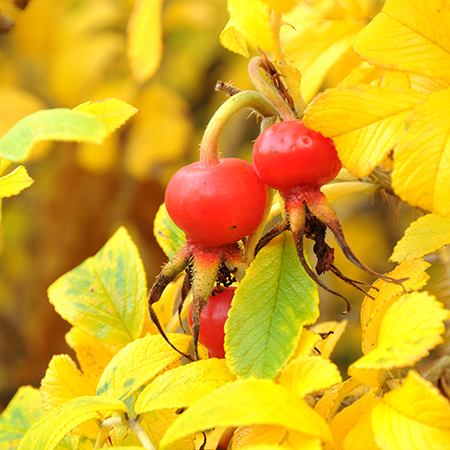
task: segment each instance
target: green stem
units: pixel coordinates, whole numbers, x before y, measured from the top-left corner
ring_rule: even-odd
[[[226,102],[222,104],[211,119],[207,126],[202,139],[200,153],[200,165],[203,167],[211,167],[218,164],[218,153],[217,148],[219,136],[227,123],[232,116],[239,111],[245,108],[251,108],[264,117],[277,115],[277,111],[267,101],[262,95],[254,91],[246,90],[238,93],[229,98]]]
[[[295,114],[277,91],[270,85],[266,81],[261,74],[260,68],[263,64],[263,57],[255,57],[250,60],[248,68],[250,77],[254,85],[258,92],[267,99],[268,102],[272,104],[284,121],[296,120]]]

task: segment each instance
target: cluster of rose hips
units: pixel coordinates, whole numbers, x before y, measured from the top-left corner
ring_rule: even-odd
[[[285,218],[262,238],[256,248],[256,252],[278,234],[289,229],[293,234],[300,260],[307,273],[317,284],[338,296],[342,296],[326,287],[317,276],[328,270],[359,289],[358,282],[345,277],[334,264],[334,250],[325,243],[325,232],[328,227],[335,235],[338,243],[349,260],[368,272],[380,277],[359,261],[347,245],[337,216],[319,188],[333,180],[341,169],[341,164],[332,140],[315,131],[307,128],[300,119],[279,121],[264,130],[255,141],[252,158],[253,164],[238,158],[204,158],[179,170],[169,182],[165,196],[166,208],[173,222],[186,233],[186,243],[180,250],[164,267],[149,293],[149,308],[151,317],[161,333],[165,335],[152,308],[169,282],[186,270],[186,282],[182,291],[183,300],[192,286],[193,294],[189,321],[192,330],[195,358],[199,358],[197,347],[199,341],[210,349],[210,356],[223,357],[223,325],[234,294],[234,288],[229,288],[230,280],[241,279],[246,269],[245,247],[246,239],[260,227],[268,207],[268,187],[278,190],[284,201],[286,212]],[[314,251],[317,257],[316,271],[312,269],[305,259],[303,245],[304,236],[315,240]],[[205,310],[201,320],[200,315],[209,302],[211,306]]]

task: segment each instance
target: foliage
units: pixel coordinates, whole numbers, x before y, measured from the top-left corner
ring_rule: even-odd
[[[74,355],[54,355],[39,388],[21,387],[0,417],[0,449],[93,449],[105,446],[169,450],[202,448],[259,449],[445,449],[450,447],[450,390],[447,383],[450,364],[445,355],[426,366],[416,365],[445,340],[445,323],[450,314],[436,295],[422,290],[450,242],[448,141],[449,59],[450,7],[439,0],[387,0],[383,7],[379,2],[228,0],[229,21],[220,35],[221,45],[247,58],[258,49],[272,55],[278,79],[291,95],[292,106],[308,126],[333,139],[346,173],[322,190],[330,200],[362,190],[377,191],[417,208],[421,216],[412,223],[395,247],[391,259],[398,264],[388,275],[403,284],[380,278],[373,283],[359,307],[362,356],[351,362],[345,374],[330,358],[345,331],[347,320],[319,322],[319,290],[298,260],[292,236],[283,231],[252,257],[247,256],[248,267],[238,285],[225,330],[226,359],[207,359],[207,349],[200,348],[202,359],[188,363],[181,355],[190,351],[191,336],[178,330],[177,302],[182,288],[180,277],[170,283],[154,309],[173,348],[160,335],[147,315],[147,281],[140,253],[126,228],[121,226],[96,254],[54,281],[48,289],[49,302],[72,327],[65,338]],[[33,183],[23,164],[4,174],[10,164],[30,161],[35,143],[54,140],[75,141],[82,147],[102,143],[138,112],[127,97],[71,105],[83,88],[98,96],[92,78],[101,75],[101,58],[112,58],[117,51],[116,36],[89,41],[80,30],[80,42],[70,42],[65,58],[46,51],[48,44],[41,38],[32,49],[20,33],[14,36],[24,50],[54,59],[49,76],[55,80],[54,93],[71,106],[45,109],[34,99],[22,107],[29,112],[0,137],[1,170],[0,199],[16,195]],[[60,26],[61,40],[67,37],[65,27],[85,29],[98,13],[111,28],[119,19],[115,3],[120,3],[129,16],[127,45],[121,56],[130,67],[129,89],[163,70],[162,2],[116,2],[97,0],[85,11],[73,10],[83,21],[65,21]],[[145,125],[181,139],[191,132],[182,115],[183,107],[172,90],[149,84],[138,103],[165,101],[162,117],[150,112],[131,124],[125,151],[132,153],[145,152],[133,143],[133,135],[146,134]],[[169,258],[185,244],[183,233],[171,221],[163,204],[155,217],[154,236]],[[62,87],[71,50],[86,50],[86,68]],[[26,14],[56,14],[71,3],[66,1],[46,11],[45,1]],[[145,155],[127,166],[137,176],[152,156]],[[276,197],[266,217],[267,222],[280,214],[282,200]],[[181,151],[174,143],[166,151],[175,160]],[[261,228],[245,242],[252,251]],[[189,295],[179,315],[185,320],[190,299]],[[39,37],[40,25],[35,22],[29,31]],[[256,80],[256,90],[272,97]],[[114,90],[114,82],[104,79],[109,91]]]

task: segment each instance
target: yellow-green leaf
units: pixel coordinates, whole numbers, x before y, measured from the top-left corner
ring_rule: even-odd
[[[208,396],[204,397],[189,407],[174,423],[168,430],[161,442],[160,449],[165,450],[173,442],[189,434],[219,426],[232,426],[257,424],[280,425],[285,427],[325,441],[330,441],[330,430],[325,421],[307,405],[305,401],[291,391],[266,379],[247,378],[230,383],[216,390]]]
[[[34,181],[28,174],[27,169],[23,166],[19,166],[8,174],[0,178],[0,198],[4,198],[13,196],[18,194],[24,189],[30,186]]]
[[[41,418],[45,412],[43,408],[40,395],[39,390],[29,386],[24,386],[19,389],[0,416],[0,450],[15,450],[18,446],[21,440],[32,424]]]
[[[154,235],[158,243],[166,255],[170,258],[175,255],[178,251],[186,242],[186,237],[184,232],[176,225],[168,214],[164,202],[160,207],[155,217],[154,226]]]
[[[224,359],[211,358],[207,360],[202,360],[186,365],[169,370],[156,378],[152,383],[148,385],[140,395],[135,405],[135,410],[137,414],[153,410],[168,408],[176,408],[187,407],[191,405],[196,401],[212,392],[216,389],[236,379],[231,375]]]
[[[118,399],[123,401],[129,398],[144,385],[172,364],[178,363],[182,355],[176,351],[165,341],[161,335],[148,335],[145,337],[137,340],[128,345],[120,351],[113,358],[106,368],[99,381],[97,390],[97,394],[105,397]],[[168,338],[173,345],[182,352],[187,352],[190,344],[191,337],[183,334],[168,334]]]
[[[92,142],[100,144],[107,135],[109,131],[103,122],[90,114],[84,112],[63,108],[56,108],[54,109],[40,110],[25,117],[18,122],[4,135],[0,139],[0,156],[14,162],[20,162],[25,160],[28,156],[33,146],[38,142],[46,140],[86,142]]]
[[[222,46],[229,50],[241,55],[245,57],[249,57],[249,52],[247,42],[245,36],[235,27],[230,19],[225,27],[220,34],[219,39]]]
[[[345,181],[343,182],[337,182],[326,185],[321,188],[322,192],[326,195],[328,201],[332,202],[341,197],[350,194],[359,192],[367,194],[372,194],[380,188],[375,184],[366,182],[358,181]]]
[[[95,256],[89,258],[80,265],[55,281],[49,288],[48,293],[50,301],[61,316],[73,325],[89,333],[108,344],[121,347],[140,337],[145,318],[148,313],[146,305],[147,291],[144,268],[136,247],[125,228],[121,227]]]
[[[368,294],[364,299],[361,308],[361,326],[363,335],[362,338],[362,350],[365,355],[378,346],[379,329],[381,322],[386,312],[395,300],[405,292],[419,290],[425,286],[429,277],[425,270],[430,267],[430,264],[422,259],[412,260],[405,260],[387,275],[395,279],[406,279],[401,285],[387,282],[380,279],[376,280]]]
[[[161,17],[162,0],[137,0],[130,16],[128,26],[128,37],[127,54],[132,70],[135,79],[139,82],[143,82],[150,78],[159,67],[162,56],[163,49]]]
[[[442,118],[450,114],[450,89],[444,89],[429,95],[427,101],[416,107],[407,120],[405,132],[400,135],[399,144],[394,153],[394,170],[392,176],[392,183],[395,191],[402,199],[412,205],[446,217],[450,217],[450,184],[448,180],[448,174],[450,170],[450,123]]]
[[[393,254],[390,259],[397,262],[410,258],[419,258],[434,252],[447,245],[450,244],[450,218],[444,218],[431,213],[420,218],[416,221],[412,223],[401,240],[395,246]]]
[[[70,399],[82,396],[91,395],[95,395],[95,382],[89,377],[80,372],[73,360],[67,355],[54,355],[50,362],[44,377],[41,382],[40,390],[44,407],[48,411],[63,404]]]
[[[131,117],[139,111],[132,106],[121,100],[113,98],[109,98],[101,101],[90,101],[77,106],[73,111],[82,111],[93,115],[102,121],[106,126],[109,133],[111,133],[121,126]]]
[[[329,388],[335,384],[343,382],[339,370],[331,361],[320,356],[302,356],[291,361],[282,371],[278,380],[280,384],[293,391],[298,395],[302,397],[313,392]]]
[[[355,42],[354,48],[362,57],[375,64],[380,65],[388,69],[412,72],[427,76],[450,80],[450,7],[447,3],[440,0],[388,0],[380,14],[360,33]]]
[[[421,377],[414,371],[410,371],[404,385],[386,394],[372,410],[372,425],[377,444],[383,449],[396,450],[421,450],[425,449],[446,450],[450,447],[450,404],[448,400],[439,394],[438,390],[429,382]]]
[[[310,104],[305,112],[304,122],[309,127],[333,139],[343,165],[353,174],[359,177],[367,176],[375,167],[382,163],[385,158],[394,147],[397,142],[399,132],[403,130],[406,117],[417,104],[426,98],[425,94],[419,92],[412,89],[396,91],[372,85],[360,85],[356,86],[346,86],[330,89],[318,95]]]
[[[34,423],[21,441],[18,450],[53,450],[64,437],[64,436],[80,424],[89,420],[102,420],[114,412],[126,413],[127,410],[125,404],[119,401],[97,396],[86,396],[75,398],[54,409],[38,421]]]
[[[441,304],[432,296],[425,292],[415,292],[404,295],[390,306],[383,318],[380,327],[377,347],[351,365],[348,373],[355,378],[360,369],[378,370],[411,365],[427,355],[432,348],[443,342],[441,335],[445,332],[444,321],[450,317],[450,311],[445,310]],[[363,378],[357,377],[363,382]]]

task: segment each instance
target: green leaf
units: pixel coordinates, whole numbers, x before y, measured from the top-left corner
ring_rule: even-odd
[[[299,260],[291,233],[285,232],[274,239],[260,251],[247,271],[246,275],[236,291],[225,327],[225,348],[228,362],[232,372],[241,377],[255,376],[261,378],[275,378],[294,352],[299,340],[302,326],[315,322],[319,315],[318,305],[319,301],[317,286],[305,272]]]
[[[44,411],[39,390],[29,386],[24,386],[19,389],[0,417],[0,450],[15,450],[23,437],[32,424],[38,420],[44,415]]]
[[[187,435],[221,426],[235,426],[260,424],[277,425],[328,441],[332,439],[327,423],[301,398],[291,391],[269,380],[252,378],[247,378],[230,383],[216,390],[208,396],[202,398],[187,409],[174,423],[167,431],[160,443],[160,450],[166,450],[170,444]]]
[[[155,379],[152,383],[148,385],[140,395],[136,403],[135,408],[137,414],[159,409],[188,407],[196,401],[220,387],[234,380],[234,377],[231,375],[224,359],[211,358],[207,360],[202,360],[167,371]]]
[[[410,258],[419,258],[434,252],[447,245],[450,244],[450,218],[446,218],[433,214],[427,214],[411,224],[405,233],[404,237],[399,241],[395,247],[391,260],[396,262],[400,262],[405,259]]]
[[[137,249],[127,232],[122,226],[96,255],[89,258],[80,265],[55,281],[48,290],[49,299],[59,314],[67,321],[106,343],[117,346],[122,347],[140,337],[147,312],[146,304],[147,290],[144,268]]]
[[[175,224],[168,214],[164,202],[160,207],[156,215],[154,223],[154,235],[158,243],[166,255],[170,258],[175,255],[178,251],[186,242],[185,233],[179,228]]]
[[[95,396],[85,396],[75,398],[54,409],[48,413],[41,419],[33,424],[20,443],[19,450],[50,450],[54,449],[66,434],[82,423],[89,420],[102,420],[113,412],[127,412],[126,407],[121,401]]]
[[[25,117],[15,124],[5,135],[0,138],[0,156],[8,160],[16,162],[22,162],[27,158],[34,144],[40,141],[47,140],[84,142],[92,142],[100,144],[108,133],[108,129],[102,121],[90,114],[65,108],[55,108],[57,109],[40,110]]]
[[[161,335],[147,335],[146,337],[137,340],[128,345],[115,355],[104,371],[98,383],[97,395],[99,395],[124,401],[130,397],[140,389],[143,385],[173,364],[177,363],[181,359],[182,355],[174,350],[163,338]],[[182,352],[187,352],[190,344],[191,337],[183,334],[177,334],[168,334],[171,343]]]

